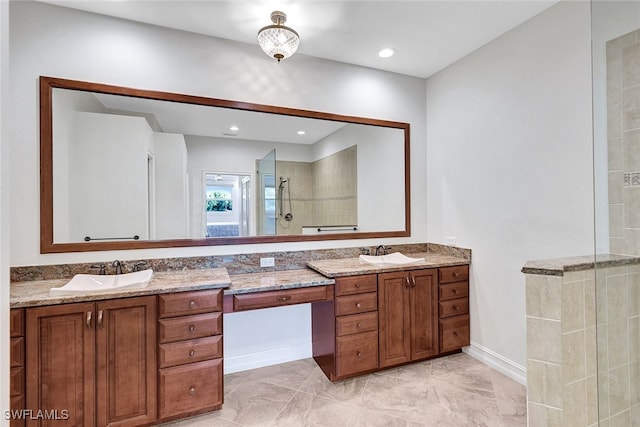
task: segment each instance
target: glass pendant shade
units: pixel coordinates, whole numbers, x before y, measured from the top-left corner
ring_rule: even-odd
[[[291,56],[295,53],[298,47],[300,39],[296,31],[283,25],[286,21],[286,14],[275,10],[271,15],[273,24],[262,28],[258,33],[258,43],[263,51],[269,56],[276,59],[278,62]]]

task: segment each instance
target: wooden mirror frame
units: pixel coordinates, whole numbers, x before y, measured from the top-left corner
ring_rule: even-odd
[[[139,89],[50,77],[40,76],[40,83],[40,253],[51,253],[121,250],[226,245],[270,243],[377,238],[406,237],[410,236],[410,125],[406,123],[312,111],[226,100],[174,93]],[[275,235],[201,238],[197,239],[181,239],[62,243],[54,243],[53,216],[53,110],[52,105],[54,88],[66,89],[167,101],[283,115],[311,118],[400,129],[404,131],[405,230],[346,233],[334,233],[323,235]]]

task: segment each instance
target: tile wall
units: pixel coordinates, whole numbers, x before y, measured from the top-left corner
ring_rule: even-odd
[[[284,188],[283,201],[283,214],[289,212],[288,190],[291,192],[291,211],[293,218],[290,222],[278,216],[276,229],[278,235],[301,234],[303,226],[357,225],[357,145],[345,149],[311,163],[304,162],[282,161],[276,161],[276,183],[277,213],[280,213],[280,201],[278,187],[281,177],[289,180]]]
[[[609,181],[608,185],[609,203],[609,236],[611,253],[631,255],[640,255],[640,29],[607,42],[606,48],[607,62],[607,104],[608,114],[607,125]]]
[[[630,265],[574,272],[565,272],[562,276],[526,274],[527,364],[528,414],[530,427],[553,425],[572,426],[597,426],[600,419],[600,426],[625,426],[640,425],[640,295],[640,265]]]

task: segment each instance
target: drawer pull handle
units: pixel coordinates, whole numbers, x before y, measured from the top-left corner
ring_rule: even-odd
[[[100,328],[104,327],[103,326],[103,310],[99,310],[98,313],[98,318],[97,323]]]
[[[361,302],[360,304],[359,302],[355,304],[356,308],[361,308]]]
[[[359,351],[357,351],[356,356],[357,354],[357,358],[358,356],[359,358],[363,356],[363,353]]]
[[[190,357],[194,357],[195,355],[195,350],[191,349],[193,350],[190,350],[189,355]]]
[[[194,325],[190,325],[188,329],[190,331],[188,332],[193,332],[195,331],[195,327]]]
[[[412,282],[411,286],[413,287],[417,286],[416,285],[415,277],[411,276],[411,284]]]
[[[196,391],[195,387],[191,386],[193,387],[190,387],[189,392],[190,395],[194,395]]]
[[[407,289],[410,288],[410,283],[408,275],[407,277],[405,277],[406,286],[405,286]]]
[[[86,315],[86,326],[89,328],[91,328],[92,314],[91,310],[90,312],[89,310]]]
[[[291,296],[281,296],[283,297],[278,297],[277,300],[280,301],[287,301],[291,299]]]
[[[191,308],[195,308],[196,306],[196,302],[192,300],[189,303],[189,307]]]

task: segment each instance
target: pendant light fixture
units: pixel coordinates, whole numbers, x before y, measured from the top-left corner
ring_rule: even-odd
[[[278,62],[293,55],[297,49],[300,41],[298,33],[294,30],[284,25],[286,21],[286,13],[279,11],[275,11],[271,13],[272,25],[266,26],[259,30],[258,35],[258,43],[263,51],[269,56],[276,59]]]

